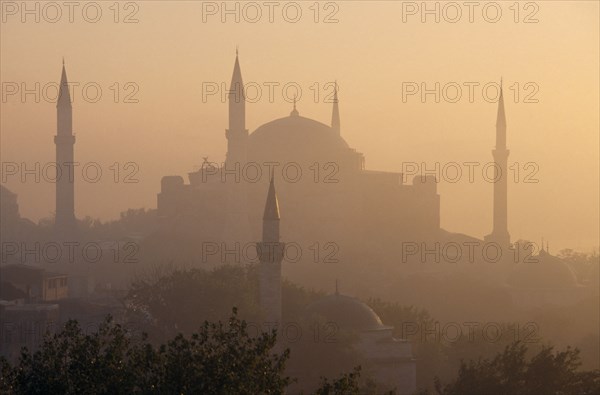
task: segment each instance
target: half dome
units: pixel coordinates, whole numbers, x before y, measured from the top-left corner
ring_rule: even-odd
[[[549,254],[543,250],[537,256],[537,262],[525,263],[517,264],[516,269],[512,272],[507,281],[508,285],[517,288],[542,289],[560,289],[577,287],[579,285],[576,277],[572,269],[560,259]]]

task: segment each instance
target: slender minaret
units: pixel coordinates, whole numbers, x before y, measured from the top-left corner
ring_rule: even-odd
[[[227,157],[226,162],[228,162],[233,166],[237,163],[241,164],[246,162],[246,153],[247,147],[248,131],[245,127],[245,96],[241,71],[239,63],[238,52],[236,48],[236,56],[230,88],[228,92],[229,116],[229,126],[226,132],[226,137],[228,141],[227,148]]]
[[[338,104],[338,94],[337,83],[336,81],[335,86],[333,102],[333,107],[332,116],[331,127],[339,136],[340,132],[340,118]]]
[[[279,241],[280,218],[278,202],[274,184],[274,180],[271,176],[266,202],[263,219],[263,225],[262,242],[257,243],[257,248],[260,256],[259,271],[259,301],[265,322],[272,326],[281,323],[282,312],[281,291],[281,263],[283,258],[284,244]]]
[[[250,230],[247,207],[247,182],[243,179],[242,175],[247,162],[247,151],[248,131],[245,126],[245,97],[242,77],[237,49],[230,89],[228,93],[229,117],[229,126],[226,130],[227,146],[227,152],[222,177],[227,183],[227,217],[224,238],[227,243],[232,244],[227,248],[235,248],[235,244],[242,245],[250,241]]]
[[[56,164],[57,168],[56,189],[56,199],[55,228],[59,236],[63,237],[72,235],[76,229],[76,223],[74,209],[74,149],[75,137],[72,130],[72,107],[68,85],[67,77],[63,58],[63,63],[61,79],[57,104],[57,134],[54,138],[56,149]]]
[[[510,237],[507,225],[507,181],[508,177],[507,170],[507,159],[509,155],[509,151],[506,146],[506,120],[503,96],[502,83],[501,81],[496,127],[496,144],[495,148],[492,152],[494,160],[501,174],[496,178],[494,183],[493,208],[493,229],[490,235],[485,237],[485,241],[492,241],[497,243],[504,247],[510,246]]]

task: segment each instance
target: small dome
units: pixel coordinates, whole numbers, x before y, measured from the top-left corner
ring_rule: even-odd
[[[542,249],[537,256],[531,257],[537,259],[537,262],[525,263],[520,263],[510,275],[507,281],[508,285],[517,288],[542,289],[560,289],[578,287],[577,279],[574,273],[570,267],[560,259],[549,254]]]
[[[328,322],[333,322],[341,329],[360,331],[366,331],[388,329],[382,322],[378,315],[366,304],[357,299],[345,295],[334,294],[325,297],[315,302],[308,307],[308,311],[309,315],[318,316],[323,318]]]

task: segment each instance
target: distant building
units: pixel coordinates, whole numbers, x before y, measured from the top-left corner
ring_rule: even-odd
[[[20,264],[0,265],[0,329],[0,354],[10,360],[14,361],[18,358],[22,347],[26,347],[31,351],[36,351],[42,342],[45,332],[55,333],[60,319],[60,309],[58,303],[50,303],[66,299],[68,295],[67,275],[50,272],[42,268]]]
[[[0,300],[11,302],[15,301],[20,303],[24,303],[27,298],[27,294],[22,290],[14,286],[12,283],[4,281],[0,281]]]
[[[19,236],[21,225],[23,220],[20,216],[18,203],[16,194],[12,192],[4,186],[0,184],[0,239],[4,242],[13,241]],[[6,263],[4,255],[2,257],[2,263]]]
[[[374,380],[379,390],[383,391],[396,390],[395,394],[413,394],[416,390],[416,361],[413,356],[411,343],[407,340],[397,339],[392,336],[393,327],[383,325],[381,319],[369,306],[357,299],[342,295],[337,294],[327,296],[319,300],[308,307],[308,315],[314,318],[319,317],[325,322],[335,324],[336,330],[357,332],[359,338],[356,348],[360,355],[366,362],[365,370]]]
[[[0,185],[0,227],[3,231],[7,231],[15,228],[17,223],[20,219],[19,208],[17,200],[17,195],[9,190],[4,186]]]
[[[21,263],[20,254],[12,254],[13,247],[18,248],[19,243],[28,240],[37,240],[43,232],[39,228],[35,223],[28,219],[21,216],[19,210],[18,195],[2,185],[0,185],[0,240],[2,243],[2,252],[0,260],[0,264]]]
[[[11,264],[9,265],[0,266],[0,276],[3,282],[9,283],[14,287],[24,292],[28,302],[44,302],[57,301],[68,297],[68,292],[67,275],[58,273],[50,272],[42,268],[20,264]]]

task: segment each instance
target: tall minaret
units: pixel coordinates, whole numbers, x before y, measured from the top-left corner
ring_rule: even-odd
[[[228,93],[229,117],[229,126],[226,130],[227,146],[227,152],[222,175],[226,181],[227,187],[227,217],[225,227],[224,240],[230,244],[227,248],[235,248],[235,244],[243,245],[251,240],[247,206],[247,183],[242,176],[247,160],[247,151],[248,131],[245,127],[245,97],[242,78],[237,49],[230,89]]]
[[[332,116],[331,127],[339,136],[340,132],[340,118],[338,104],[338,94],[337,83],[336,81],[335,86],[333,102],[333,107]]]
[[[271,176],[266,202],[263,219],[263,228],[262,241],[257,246],[260,258],[259,269],[259,301],[264,317],[265,322],[272,326],[281,323],[282,312],[281,291],[281,263],[283,258],[284,244],[279,241],[280,218],[278,202],[274,184],[274,180]]]
[[[508,177],[507,170],[507,159],[509,155],[509,151],[506,146],[506,121],[502,85],[501,81],[496,127],[496,144],[495,148],[492,152],[494,160],[501,173],[494,183],[493,210],[493,229],[490,235],[486,236],[484,240],[496,242],[504,247],[510,246],[510,237],[507,225],[507,181]]]
[[[247,147],[248,131],[245,127],[245,96],[241,71],[239,63],[238,52],[236,48],[236,56],[230,88],[228,92],[229,116],[229,126],[226,132],[226,137],[228,141],[226,162],[228,162],[233,166],[237,163],[242,164],[246,162],[246,151]]]
[[[76,223],[74,209],[74,149],[75,137],[72,130],[72,107],[64,61],[64,58],[63,63],[61,79],[57,104],[57,134],[54,138],[56,149],[56,163],[59,173],[56,180],[56,199],[55,228],[59,236],[63,237],[72,235],[76,228]]]

